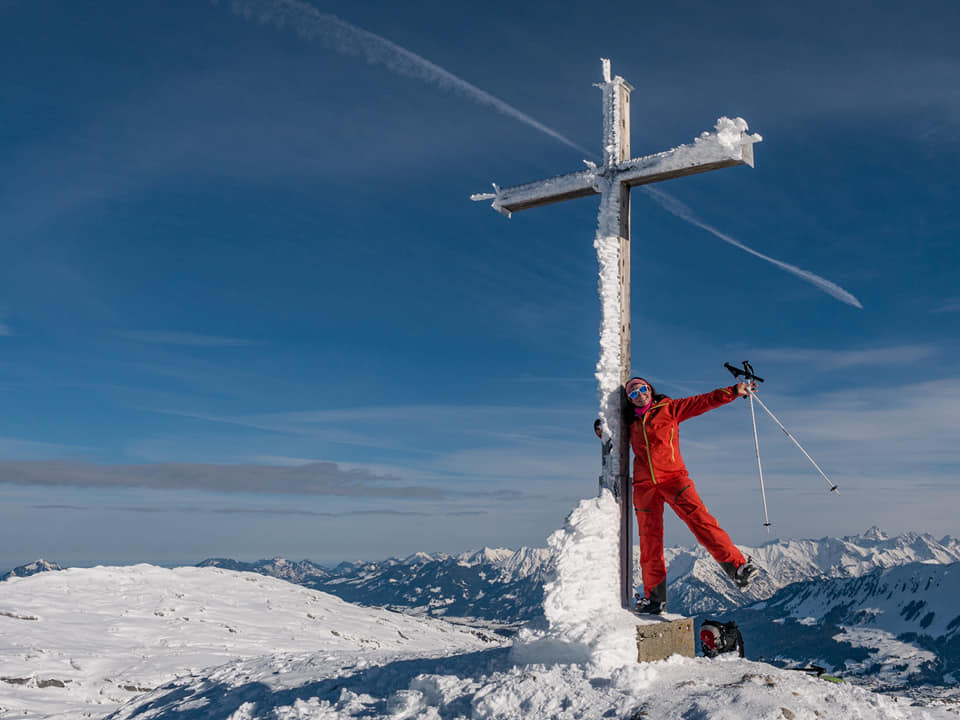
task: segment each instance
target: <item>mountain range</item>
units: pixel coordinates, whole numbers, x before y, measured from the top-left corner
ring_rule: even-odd
[[[515,550],[485,548],[480,551],[455,555],[418,553],[403,559],[393,558],[375,562],[344,562],[331,569],[304,560],[293,562],[279,558],[248,563],[225,559],[208,559],[198,564],[269,575],[334,594],[348,601],[437,616],[477,618],[507,624],[532,621],[541,614],[542,584],[551,574],[552,553],[546,548],[523,548]],[[948,536],[938,540],[927,534],[911,533],[890,537],[875,527],[862,534],[838,538],[773,541],[757,548],[742,547],[762,571],[747,593],[736,588],[702,547],[666,549],[670,611],[690,615],[727,612],[767,598],[793,583],[832,578],[856,578],[874,571],[918,562],[944,564],[960,562],[960,541]],[[635,577],[639,577],[639,552],[634,552]]]
[[[547,548],[524,548],[517,551],[485,548],[475,552],[455,555],[417,553],[403,559],[393,558],[375,562],[346,562],[329,569],[305,560],[294,562],[279,558],[248,563],[227,559],[208,559],[198,564],[202,567],[210,566],[269,575],[335,595],[346,601],[392,609],[420,615],[490,621],[506,628],[542,618],[543,585],[551,569],[552,553]]]
[[[747,593],[735,588],[703,548],[669,548],[665,553],[668,564],[669,610],[702,620],[707,617],[736,621],[743,631],[749,656],[787,665],[812,661],[838,672],[868,676],[885,688],[913,687],[923,684],[953,684],[960,675],[960,614],[952,609],[960,587],[960,541],[949,536],[939,539],[917,532],[890,537],[875,527],[862,534],[837,538],[774,541],[755,548],[742,548],[762,570]],[[402,559],[342,563],[331,569],[306,560],[291,561],[280,558],[248,562],[226,559],[206,559],[198,565],[271,576],[339,597],[344,601],[493,629],[504,635],[511,635],[522,625],[543,625],[543,585],[552,577],[552,550],[526,547],[516,550],[485,548],[475,552],[451,555],[418,553]],[[6,574],[21,576],[58,569],[55,565],[39,561]]]
[[[896,690],[953,684],[960,675],[960,611],[950,611],[960,590],[960,541],[949,536],[939,539],[918,532],[890,537],[874,526],[862,534],[837,538],[779,540],[744,550],[762,570],[746,593],[736,588],[702,547],[667,549],[669,610],[693,617],[697,623],[708,617],[737,621],[746,639],[748,657],[761,657],[787,667],[812,661],[835,672],[856,675],[878,688]],[[205,560],[203,564],[282,577],[354,602],[454,620],[462,618],[474,625],[481,619],[507,635],[522,623],[543,623],[543,583],[552,576],[552,555],[547,549],[525,548],[516,551],[486,548],[478,552],[455,555],[416,554],[404,559],[342,564],[330,570],[305,561],[293,563],[278,558],[248,564],[227,560]]]

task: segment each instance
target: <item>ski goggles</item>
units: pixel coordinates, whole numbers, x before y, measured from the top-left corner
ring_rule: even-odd
[[[649,392],[650,389],[649,386],[644,384],[636,387],[632,390],[627,393],[630,399],[636,399],[642,394]]]

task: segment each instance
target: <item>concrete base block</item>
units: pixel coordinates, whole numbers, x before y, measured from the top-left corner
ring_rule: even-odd
[[[695,648],[693,619],[681,617],[673,620],[663,619],[651,619],[648,623],[637,625],[638,662],[644,662],[662,660],[674,654],[690,657],[695,657]]]

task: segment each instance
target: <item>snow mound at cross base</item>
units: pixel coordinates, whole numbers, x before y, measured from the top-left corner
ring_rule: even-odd
[[[514,659],[525,662],[573,662],[590,664],[602,673],[637,661],[636,626],[643,621],[621,607],[619,581],[619,508],[611,493],[605,489],[598,498],[582,500],[567,518],[564,527],[548,537],[548,544],[555,552],[553,578],[545,585],[544,610],[549,627],[546,632],[522,631],[514,650]]]

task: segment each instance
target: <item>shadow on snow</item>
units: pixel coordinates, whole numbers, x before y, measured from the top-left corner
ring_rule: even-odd
[[[271,714],[273,708],[292,706],[299,700],[306,702],[314,698],[336,705],[344,691],[372,697],[359,700],[365,707],[356,717],[383,715],[388,713],[387,700],[397,691],[409,688],[412,681],[419,675],[452,675],[463,681],[473,681],[482,687],[484,677],[513,665],[508,656],[511,648],[497,648],[459,655],[399,660],[382,665],[355,669],[348,674],[312,682],[294,688],[274,689],[264,682],[256,681],[234,684],[206,679],[196,680],[190,685],[180,684],[189,680],[178,681],[131,701],[108,716],[105,720],[161,719],[170,720],[203,720],[229,717],[249,703],[243,716],[256,717]],[[448,704],[426,693],[425,700],[437,708],[441,718],[469,715],[473,693],[460,694]]]

